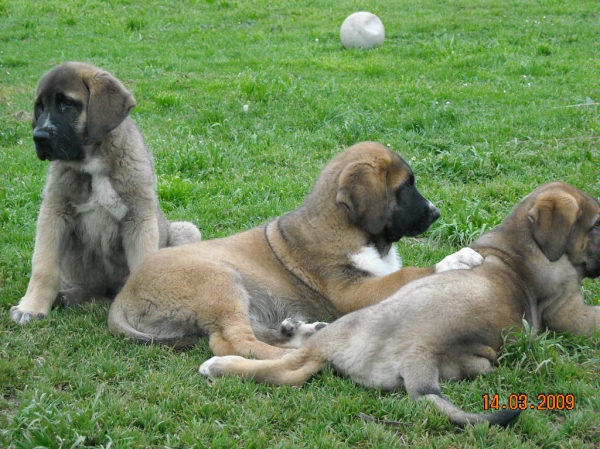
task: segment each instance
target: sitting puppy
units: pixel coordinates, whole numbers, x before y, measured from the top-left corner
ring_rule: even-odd
[[[462,379],[490,372],[503,342],[503,333],[520,328],[523,317],[536,329],[546,329],[590,335],[600,327],[600,307],[585,305],[580,289],[581,279],[600,277],[600,205],[595,199],[571,186],[552,182],[539,188],[525,198],[499,227],[481,236],[471,247],[485,258],[483,264],[470,270],[447,271],[414,281],[381,303],[344,316],[313,335],[304,346],[278,360],[249,360],[238,356],[213,357],[200,366],[200,373],[207,376],[229,375],[233,374],[272,384],[299,385],[328,364],[361,385],[393,390],[403,386],[413,399],[424,398],[432,402],[453,422],[462,425],[485,421],[495,424],[507,424],[519,411],[505,411],[489,414],[465,413],[441,395],[438,379]]]
[[[414,236],[423,232],[439,217],[439,212],[417,189],[413,172],[405,161],[382,145],[364,141],[351,147],[333,159],[322,172],[313,190],[300,207],[261,227],[228,237],[163,250],[148,258],[129,279],[111,307],[109,315],[109,330],[132,337],[143,343],[158,342],[180,346],[195,344],[202,335],[208,335],[211,349],[215,355],[235,354],[260,358],[278,358],[287,351],[282,348],[297,347],[322,324],[305,324],[301,322],[336,318],[344,314],[383,300],[411,280],[451,268],[466,268],[481,263],[482,257],[472,250],[463,250],[432,267],[425,268],[409,267],[400,269],[395,242],[404,236]]]
[[[68,62],[55,67],[44,76],[38,85],[33,118],[33,137],[38,158],[51,161],[38,221],[31,277],[26,294],[10,312],[11,318],[18,323],[44,318],[54,304],[66,305],[113,298],[123,285],[129,274],[149,255],[164,247],[200,241],[200,231],[190,222],[168,222],[160,209],[155,191],[155,178],[151,159],[142,136],[135,124],[128,116],[135,103],[134,98],[114,76],[93,66],[76,62]]]

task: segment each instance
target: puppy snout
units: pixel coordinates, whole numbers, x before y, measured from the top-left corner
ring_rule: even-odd
[[[49,143],[50,139],[50,135],[47,131],[42,129],[37,129],[39,130],[34,130],[33,137],[34,142],[39,145],[46,145]]]
[[[441,215],[439,209],[436,208],[433,204],[434,203],[429,203],[429,212],[431,220],[432,223],[436,221],[440,216]]]
[[[37,155],[40,160],[52,160],[52,152],[50,142],[51,144],[51,137],[49,132],[43,129],[35,129],[33,135],[33,139],[35,144],[35,148]]]

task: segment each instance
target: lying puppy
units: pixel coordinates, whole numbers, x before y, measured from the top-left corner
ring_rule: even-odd
[[[394,243],[404,236],[413,236],[424,232],[439,216],[439,212],[417,189],[413,173],[405,161],[382,145],[364,142],[351,147],[333,159],[322,172],[313,190],[301,206],[264,226],[225,238],[163,250],[148,258],[130,278],[109,311],[109,330],[132,337],[141,342],[158,342],[180,346],[194,344],[203,335],[208,335],[211,349],[215,355],[237,354],[265,359],[283,356],[285,347],[297,347],[322,324],[307,325],[301,322],[334,318],[380,301],[410,281],[444,269],[469,267],[480,263],[483,258],[471,250],[465,250],[447,258],[435,267],[401,269]]]
[[[134,98],[117,79],[107,72],[83,63],[69,62],[55,67],[44,76],[38,85],[33,118],[33,137],[38,158],[51,161],[38,220],[31,279],[26,293],[17,306],[11,308],[10,317],[18,323],[44,318],[54,304],[68,305],[94,300],[110,299],[120,290],[129,274],[148,256],[162,247],[194,242],[201,240],[200,231],[190,222],[168,222],[160,209],[155,191],[155,177],[150,156],[138,128],[128,116],[135,103]]]
[[[440,392],[439,379],[462,379],[490,372],[503,342],[503,333],[521,327],[523,317],[535,328],[590,335],[600,327],[600,307],[585,305],[579,286],[584,277],[600,277],[600,204],[593,198],[569,185],[553,183],[539,188],[525,198],[498,228],[482,236],[471,246],[485,258],[482,265],[471,270],[450,271],[413,281],[383,302],[345,316],[314,334],[303,347],[277,360],[256,361],[235,356],[213,357],[200,366],[200,373],[207,376],[229,375],[234,374],[272,384],[299,385],[328,364],[360,384],[389,390],[404,387],[413,399],[424,398],[432,402],[453,422],[461,425],[485,421],[495,424],[505,424],[519,412],[514,411],[480,414],[466,413],[444,398]]]

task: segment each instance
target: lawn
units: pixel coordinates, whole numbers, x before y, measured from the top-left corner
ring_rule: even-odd
[[[524,394],[535,403],[538,394],[574,394],[574,410],[527,410],[507,429],[478,425],[457,429],[428,404],[412,401],[401,391],[390,393],[359,387],[327,369],[301,388],[271,387],[233,378],[208,381],[197,373],[198,366],[211,355],[205,340],[185,351],[156,346],[142,346],[107,333],[105,304],[55,311],[47,319],[21,327],[10,320],[7,312],[25,292],[30,273],[36,222],[47,165],[34,155],[30,121],[36,81],[54,65],[71,59],[91,63],[113,72],[133,93],[138,103],[132,114],[154,155],[160,201],[168,218],[192,220],[208,240],[252,228],[300,205],[320,171],[331,157],[355,142],[371,139],[388,145],[412,164],[421,191],[439,207],[443,217],[421,238],[403,240],[397,245],[406,265],[430,266],[499,222],[523,196],[542,183],[560,179],[600,197],[598,170],[600,133],[600,8],[590,0],[379,0],[351,1],[133,0],[0,0],[0,448],[141,448],[454,447],[596,448],[600,446],[600,340],[553,333],[534,334],[526,331],[505,348],[496,373],[467,382],[444,382],[443,392],[463,409],[483,412],[483,396],[497,394],[501,404],[508,404],[512,394]],[[364,9],[379,15],[386,28],[385,44],[372,50],[344,50],[339,41],[339,28],[347,14]],[[586,280],[583,287],[587,302],[598,305],[600,283]],[[399,428],[364,422],[358,414],[405,423]]]

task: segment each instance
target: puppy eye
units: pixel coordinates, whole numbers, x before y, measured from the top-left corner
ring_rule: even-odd
[[[55,100],[59,110],[63,111],[68,108],[70,108],[74,106],[76,106],[76,99],[69,97],[63,93],[61,92],[57,92]]]
[[[414,175],[411,174],[411,175],[407,181],[404,184],[403,188],[408,189],[410,189],[414,187],[415,183],[415,179]]]
[[[594,229],[600,229],[600,220],[598,220],[594,225]]]
[[[63,97],[60,101],[60,105],[59,107],[61,111],[63,111],[75,105],[75,104],[74,100],[71,99],[66,97]]]
[[[37,119],[42,114],[43,110],[43,104],[40,102],[36,102],[34,106],[34,110],[35,118]]]

